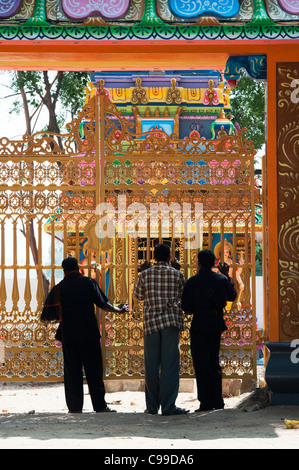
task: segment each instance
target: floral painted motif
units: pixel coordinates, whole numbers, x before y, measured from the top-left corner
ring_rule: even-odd
[[[190,18],[201,15],[206,14],[204,15],[210,14],[216,16],[225,18],[229,18],[235,16],[239,11],[239,4],[238,0],[169,0],[169,5],[171,10],[176,16],[184,18]]]
[[[299,14],[299,0],[279,0],[279,3],[283,9],[289,13],[294,14]]]
[[[129,7],[129,0],[62,0],[62,4],[65,14],[69,17],[73,19],[84,19],[95,14],[99,14],[105,18],[110,19],[115,19],[119,18],[124,15],[127,11]]]
[[[19,9],[21,2],[21,0],[0,0],[0,18],[8,18],[16,14]]]

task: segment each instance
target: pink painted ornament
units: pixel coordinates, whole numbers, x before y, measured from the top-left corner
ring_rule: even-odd
[[[279,3],[284,10],[289,13],[294,15],[299,14],[299,0],[279,0]]]
[[[84,19],[98,14],[108,19],[116,19],[122,17],[127,11],[129,7],[129,0],[62,0],[63,9],[67,16],[73,19]]]

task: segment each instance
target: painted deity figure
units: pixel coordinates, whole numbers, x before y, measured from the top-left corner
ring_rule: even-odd
[[[96,271],[100,268],[97,264],[96,259],[96,254],[95,252],[91,252],[91,263],[90,261],[91,268],[91,272],[89,275],[89,269],[90,268],[84,267],[88,265],[88,257],[83,258],[80,262],[80,271],[82,275],[96,279]]]
[[[232,263],[233,265],[232,252],[232,246],[225,238],[224,242],[223,259],[224,263],[226,263],[230,266],[229,271],[229,276],[233,281],[233,270]],[[235,274],[236,278],[238,295],[237,298],[237,304],[240,309],[241,306],[241,301],[242,295],[244,288],[244,284],[242,278],[243,267],[238,266],[235,270]],[[213,269],[215,272],[219,272],[217,265],[221,260],[221,243],[218,243],[215,247],[214,252],[217,260]],[[244,253],[245,252],[241,251],[239,256],[238,263],[240,265],[244,265]]]

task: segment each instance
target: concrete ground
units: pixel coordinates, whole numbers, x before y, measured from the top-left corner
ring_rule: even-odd
[[[145,404],[143,392],[124,391],[105,394],[110,407],[116,409],[118,413],[93,413],[87,387],[85,384],[85,405],[83,414],[68,414],[65,404],[63,383],[33,383],[17,384],[0,384],[0,449],[7,449],[101,449],[101,457],[110,459],[114,451],[123,449],[129,455],[138,449],[166,450],[171,453],[179,449],[188,456],[200,449],[299,449],[299,429],[287,429],[283,419],[299,420],[299,406],[271,406],[253,411],[245,412],[238,408],[250,394],[243,394],[238,397],[225,398],[226,409],[208,412],[195,413],[198,403],[194,393],[180,393],[176,404],[190,410],[189,415],[177,416],[148,415],[144,413]]]

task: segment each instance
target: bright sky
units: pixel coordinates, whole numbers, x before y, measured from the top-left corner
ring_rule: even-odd
[[[9,109],[13,102],[15,97],[8,98],[4,98],[4,97],[13,93],[6,85],[10,84],[9,83],[9,77],[7,71],[0,71],[0,111],[1,109],[0,118],[0,137],[11,137],[19,138],[25,130],[24,118],[20,116],[16,116],[12,117],[9,113]]]
[[[7,137],[18,140],[22,138],[25,132],[26,127],[24,114],[22,112],[18,115],[16,114],[10,116],[9,111],[14,101],[19,97],[13,96],[7,98],[5,97],[14,93],[9,87],[10,81],[10,77],[8,71],[0,71],[0,137]],[[41,113],[40,118],[41,120],[39,125],[39,129],[42,129],[47,122],[48,114],[46,108]]]

